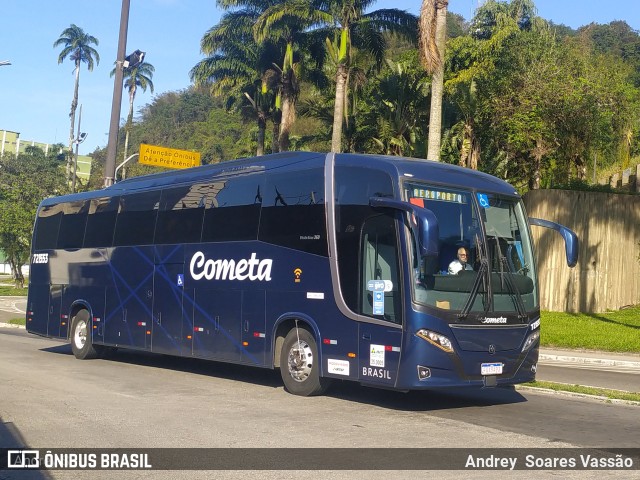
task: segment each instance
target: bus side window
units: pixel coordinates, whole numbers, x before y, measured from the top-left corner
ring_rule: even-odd
[[[55,249],[57,245],[57,238],[62,216],[62,205],[61,204],[39,208],[34,241],[34,250]]]
[[[103,197],[90,200],[83,246],[86,248],[111,247],[112,245],[116,219],[120,197]]]
[[[337,165],[335,171],[335,184],[336,206],[335,218],[339,280],[343,298],[347,306],[355,313],[360,312],[362,307],[362,293],[359,288],[362,274],[359,256],[361,252],[360,238],[363,226],[366,220],[378,212],[369,205],[369,199],[374,196],[393,196],[394,190],[390,176],[385,172],[354,167]]]
[[[86,225],[89,201],[77,201],[75,202],[69,202],[62,204],[63,214],[60,227],[57,244],[57,248],[62,249],[77,249],[82,248]]]
[[[116,223],[116,227],[114,237],[114,246],[123,246],[148,245],[153,243],[154,232],[160,197],[160,190],[142,193],[125,195],[120,198],[120,206]]]
[[[301,171],[295,171],[287,173],[268,173],[260,220],[259,240],[269,243],[323,256],[328,255],[324,198],[324,171],[322,167]]]
[[[394,217],[387,215],[378,215],[368,219],[364,224],[361,237],[361,302],[361,314],[378,318],[383,318],[395,323],[401,323],[401,305],[398,260],[398,245]],[[370,285],[378,283],[377,280],[382,281],[386,284],[384,291],[380,291],[379,287],[370,290]]]
[[[164,244],[194,243],[200,241],[204,211],[202,200],[203,193],[197,190],[198,185],[167,188],[162,191],[155,236],[155,244]]]
[[[263,174],[252,174],[254,175],[220,178],[200,187],[200,191],[205,194],[203,203],[205,207],[202,234],[202,242],[245,241],[257,239],[264,178]]]

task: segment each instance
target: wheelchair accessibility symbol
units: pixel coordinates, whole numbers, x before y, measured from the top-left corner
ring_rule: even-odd
[[[177,286],[179,287],[183,287],[184,285],[184,274],[178,274],[177,277]]]
[[[477,198],[479,203],[481,207],[485,208],[490,208],[489,200],[487,194],[477,193]]]

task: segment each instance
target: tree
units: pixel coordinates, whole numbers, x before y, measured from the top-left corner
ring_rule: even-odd
[[[429,74],[433,76],[431,84],[431,104],[429,122],[429,136],[427,154],[427,159],[434,160],[440,160],[442,117],[442,108],[444,77],[444,64],[448,0],[423,0],[421,8],[419,26],[419,48],[424,67]]]
[[[73,150],[75,119],[75,114],[78,103],[78,96],[80,67],[83,62],[87,64],[88,71],[92,71],[94,66],[94,58],[97,65],[99,62],[99,54],[91,45],[99,45],[98,39],[84,32],[84,30],[72,23],[70,26],[63,31],[60,37],[54,42],[53,47],[64,46],[58,57],[58,64],[61,64],[67,57],[74,62],[75,68],[75,74],[74,93],[71,105],[70,115],[70,125],[69,148],[66,170],[66,178],[69,183],[71,180],[71,168],[73,160]]]
[[[411,71],[407,62],[395,62],[387,60],[388,69],[382,77],[376,81],[373,90],[373,102],[380,105],[380,109],[376,114],[376,122],[378,126],[377,137],[371,137],[385,155],[412,156],[420,129],[419,124],[421,105],[426,99],[428,88],[428,82],[424,76]]]
[[[59,171],[59,164],[55,152],[51,155],[45,156],[42,150],[36,148],[18,156],[6,155],[0,159],[0,247],[6,255],[11,268],[16,287],[23,287],[24,283],[22,268],[29,260],[32,229],[37,208],[42,199],[49,196],[63,194],[68,192],[68,187]]]
[[[249,113],[256,120],[258,127],[258,134],[256,154],[261,156],[264,152],[266,125],[269,118],[275,120],[276,92],[278,88],[277,72],[272,65],[280,58],[279,48],[272,42],[266,41],[259,44],[254,41],[253,26],[258,18],[271,2],[244,2],[244,9],[226,12],[218,24],[205,33],[201,41],[201,50],[207,57],[196,65],[190,72],[190,76],[196,85],[210,85],[212,95],[223,95],[227,97],[227,105]],[[223,7],[228,8],[236,2],[220,2]]]
[[[254,38],[259,43],[270,41],[277,44],[284,43],[284,50],[281,65],[274,64],[280,75],[280,83],[281,119],[278,146],[280,151],[289,151],[291,130],[296,118],[296,106],[300,92],[299,87],[299,75],[301,56],[300,50],[301,46],[309,44],[309,28],[318,20],[309,15],[313,13],[308,0],[286,0],[280,2],[276,1],[269,5],[257,19],[253,28]],[[252,0],[240,0],[241,3],[252,3]]]
[[[127,158],[130,132],[133,121],[133,106],[138,86],[145,92],[149,88],[152,94],[154,90],[152,79],[155,69],[151,63],[143,62],[133,67],[123,67],[124,87],[129,91],[129,110],[125,127],[125,140],[123,158],[124,162]],[[116,72],[115,66],[110,75],[112,78]],[[125,176],[125,172],[123,167],[122,174],[123,179]]]
[[[351,63],[354,57],[354,49],[364,50],[374,56],[378,67],[382,66],[386,44],[383,32],[390,32],[398,34],[406,39],[415,40],[417,29],[417,20],[415,16],[397,9],[383,9],[365,13],[375,0],[289,0],[270,8],[269,15],[265,14],[264,25],[256,25],[256,31],[266,30],[271,25],[297,24],[307,28],[314,28],[309,36],[316,41],[310,43],[312,52],[320,39],[326,46],[326,53],[335,68],[335,93],[331,149],[334,153],[342,151],[342,134],[349,89],[348,83]]]

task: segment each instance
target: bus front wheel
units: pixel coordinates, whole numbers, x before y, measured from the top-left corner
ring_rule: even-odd
[[[280,361],[280,370],[286,391],[296,395],[307,396],[320,395],[326,390],[330,383],[329,379],[320,377],[320,369],[318,351],[314,337],[308,330],[297,327],[289,331],[284,341]]]
[[[90,328],[89,313],[87,310],[80,310],[73,318],[70,340],[73,354],[78,359],[93,359],[98,357],[103,347],[99,346],[94,346],[92,342],[92,336]]]

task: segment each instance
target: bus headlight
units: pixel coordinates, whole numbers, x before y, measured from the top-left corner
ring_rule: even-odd
[[[540,331],[539,329],[535,331],[526,339],[526,340],[522,349],[522,353],[530,349],[536,342],[540,337]]]
[[[451,341],[445,336],[430,330],[426,329],[421,329],[415,333],[416,335],[448,353],[454,352]]]

